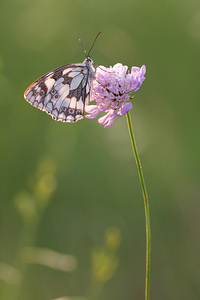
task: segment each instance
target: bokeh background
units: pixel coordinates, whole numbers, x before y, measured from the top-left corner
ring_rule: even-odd
[[[180,299],[200,299],[200,144],[199,136],[200,36],[200,1],[154,0],[95,1],[33,0],[0,0],[0,109],[1,113],[0,246],[0,300],[97,299],[144,299],[145,253],[145,225],[142,193],[133,156],[125,117],[119,118],[112,127],[105,129],[94,120],[82,120],[75,124],[64,124],[53,121],[51,117],[28,104],[23,98],[24,90],[37,78],[58,66],[84,60],[84,54],[78,40],[82,39],[85,48],[89,49],[97,33],[103,31],[91,53],[95,64],[107,66],[120,62],[130,67],[147,65],[146,79],[136,95],[131,115],[150,200],[152,238],[151,299],[157,300]]]

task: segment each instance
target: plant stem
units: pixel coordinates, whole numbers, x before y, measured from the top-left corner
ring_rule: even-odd
[[[133,151],[135,157],[136,163],[138,169],[138,173],[141,185],[143,195],[145,212],[146,232],[146,269],[145,288],[145,300],[149,300],[150,277],[150,267],[151,247],[151,239],[150,220],[149,205],[147,192],[146,188],[141,164],[138,153],[133,131],[130,114],[129,112],[125,115],[127,116],[127,120],[130,137],[132,145]]]

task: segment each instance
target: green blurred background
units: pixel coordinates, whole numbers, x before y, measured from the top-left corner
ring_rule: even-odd
[[[108,1],[20,0],[0,0],[0,95],[1,129],[0,230],[0,300],[86,299],[144,299],[145,253],[145,229],[143,199],[133,156],[125,117],[119,118],[112,127],[105,129],[94,120],[82,120],[75,124],[64,124],[53,121],[51,117],[28,104],[23,98],[24,90],[37,78],[58,66],[84,60],[84,54],[77,39],[82,38],[84,46],[88,51],[99,29],[103,31],[91,53],[95,64],[107,66],[120,62],[130,67],[147,65],[146,79],[136,95],[131,113],[134,130],[150,200],[152,239],[151,300],[183,299],[200,299],[200,171],[199,111],[200,49],[200,1],[148,1],[140,0]]]

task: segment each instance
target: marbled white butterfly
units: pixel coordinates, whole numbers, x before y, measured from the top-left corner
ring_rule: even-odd
[[[24,98],[31,104],[39,109],[44,111],[51,115],[54,120],[65,122],[76,122],[84,117],[85,106],[89,104],[92,92],[92,87],[96,72],[93,66],[93,61],[89,56],[91,49],[92,49],[97,38],[101,32],[99,32],[94,41],[83,63],[71,64],[62,66],[46,74],[41,77],[28,87],[24,94]]]

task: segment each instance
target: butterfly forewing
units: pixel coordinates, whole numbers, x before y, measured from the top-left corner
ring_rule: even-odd
[[[72,64],[66,65],[52,71],[41,77],[37,80],[25,91],[24,96],[27,101],[34,106],[41,110],[45,111],[52,116],[54,120],[65,122],[75,122],[83,118],[85,109],[85,105],[89,104],[92,91],[92,85],[95,78],[95,71],[93,66],[93,62],[91,58],[87,57],[83,63],[77,64]]]

